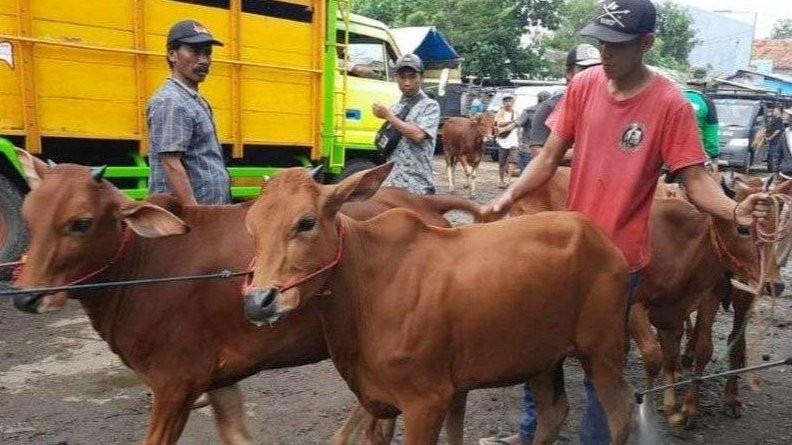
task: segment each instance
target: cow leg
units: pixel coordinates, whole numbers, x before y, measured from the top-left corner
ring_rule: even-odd
[[[475,197],[476,193],[476,185],[477,173],[479,165],[480,164],[477,164],[472,166],[471,170],[470,183],[470,195],[468,195],[472,198]]]
[[[646,387],[649,388],[653,387],[662,367],[662,355],[660,346],[652,329],[648,314],[648,310],[642,303],[638,302],[632,305],[630,309],[629,324],[630,334],[635,341],[643,359],[646,375]]]
[[[456,394],[452,399],[447,413],[445,418],[444,425],[446,433],[446,437],[448,445],[463,445],[464,422],[466,407],[467,392],[461,392]]]
[[[693,325],[692,318],[692,314],[685,318],[685,335],[687,339],[685,350],[682,356],[682,366],[687,369],[693,366],[695,359],[696,343],[698,335],[698,326],[701,320],[701,316],[697,312],[696,317],[696,323]]]
[[[181,434],[189,416],[191,405],[195,401],[202,391],[183,385],[173,384],[173,382],[167,382],[168,384],[152,388],[152,407],[150,421],[146,436],[143,442],[144,445],[158,445],[175,444]]]
[[[209,397],[214,413],[216,423],[222,443],[226,445],[246,445],[250,444],[252,439],[245,422],[245,416],[243,404],[243,399],[237,384],[233,384],[225,387],[216,389],[209,392]]]
[[[455,188],[454,181],[454,177],[455,161],[446,159],[446,163],[447,175],[449,186],[449,192],[454,192]]]
[[[405,445],[436,445],[438,441],[444,418],[449,407],[451,396],[446,399],[431,395],[427,395],[422,399],[415,399],[403,405]]]
[[[395,432],[395,419],[378,419],[374,417],[365,410],[362,405],[358,404],[353,409],[348,416],[342,427],[338,429],[328,445],[354,445],[362,442],[365,445],[389,445]]]
[[[694,334],[695,342],[695,361],[694,376],[703,376],[704,370],[711,360],[713,351],[712,336],[712,327],[714,323],[719,304],[717,297],[711,294],[706,294],[700,301],[696,321]],[[699,416],[698,410],[700,393],[699,383],[693,382],[688,388],[683,405],[682,413],[686,418],[686,429],[695,429]]]
[[[470,189],[471,185],[471,168],[465,156],[462,156],[460,159],[462,168],[465,175],[466,181],[466,182],[463,188]]]
[[[590,378],[596,390],[599,401],[603,410],[606,414],[611,438],[611,443],[615,445],[621,445],[627,442],[634,403],[634,398],[623,376],[624,366],[624,356],[615,354],[605,355],[594,355],[591,364]],[[620,354],[623,350],[623,340],[613,347],[618,349]]]
[[[563,363],[559,363],[557,366],[530,379],[530,385],[537,408],[537,426],[532,444],[537,445],[554,444],[558,438],[563,424],[568,414],[569,406],[564,386]]]
[[[746,344],[745,337],[745,333],[748,314],[751,309],[752,303],[754,296],[742,291],[737,290],[733,290],[732,299],[732,304],[734,312],[733,328],[728,338],[730,361],[730,369],[738,369],[744,367],[746,361],[745,348]],[[737,419],[741,416],[741,402],[739,399],[738,381],[739,376],[731,376],[727,380],[724,390],[724,407],[726,414]]]
[[[669,330],[658,329],[663,358],[663,372],[665,379],[665,384],[669,385],[675,383],[676,377],[680,372],[679,353],[681,339],[683,331],[683,322],[680,320],[679,326]],[[676,406],[676,399],[675,388],[671,387],[664,391],[664,408],[665,414],[670,424],[675,426],[681,424],[684,419],[682,413],[677,411]]]

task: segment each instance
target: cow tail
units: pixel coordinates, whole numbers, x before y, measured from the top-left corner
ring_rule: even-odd
[[[444,214],[452,210],[464,211],[474,217],[474,222],[482,222],[482,218],[479,206],[476,202],[466,199],[457,197],[441,195],[425,195],[428,201],[435,211],[441,214]]]

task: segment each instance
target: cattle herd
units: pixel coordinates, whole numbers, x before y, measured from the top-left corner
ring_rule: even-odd
[[[712,327],[719,306],[732,306],[735,319],[729,341],[730,367],[746,365],[746,328],[756,295],[749,291],[764,283],[768,294],[782,290],[777,245],[755,243],[752,235],[699,212],[677,187],[659,184],[650,219],[653,254],[629,309],[625,289],[628,271],[624,257],[602,231],[580,215],[563,211],[570,172],[563,167],[541,191],[515,204],[509,219],[482,222],[475,202],[449,195],[419,196],[379,186],[391,170],[389,164],[356,174],[334,185],[319,185],[305,168],[287,169],[265,182],[261,196],[255,201],[227,206],[181,206],[174,198],[158,194],[143,202],[133,202],[91,168],[71,164],[48,165],[20,151],[31,190],[22,209],[31,233],[26,262],[13,286],[19,288],[70,284],[85,276],[96,282],[135,280],[143,277],[209,274],[223,269],[252,271],[246,278],[181,282],[145,287],[129,287],[14,296],[15,307],[31,313],[58,311],[70,298],[79,301],[103,341],[152,391],[152,407],[144,444],[173,444],[180,438],[195,399],[207,392],[223,444],[252,444],[238,382],[262,370],[298,366],[329,359],[360,402],[329,442],[389,444],[394,436],[396,415],[403,415],[406,444],[435,444],[444,426],[448,444],[461,445],[467,393],[473,389],[531,383],[540,415],[534,443],[554,443],[569,410],[562,381],[566,357],[578,358],[601,398],[614,444],[626,443],[635,401],[623,375],[631,337],[644,360],[647,387],[677,381],[685,364],[699,376],[713,356]],[[669,424],[692,427],[699,417],[699,388],[693,383],[678,404],[673,389],[665,391],[662,405]],[[726,192],[738,200],[763,186],[759,180],[723,173],[717,177]],[[480,156],[467,157],[475,149],[460,147],[461,152],[446,150],[450,187],[455,163],[462,158],[472,195]],[[491,121],[449,122],[480,144],[492,133]],[[736,417],[741,408],[736,377],[727,382],[722,401]],[[472,214],[475,223],[452,229],[443,215],[453,209]],[[790,183],[780,183],[774,192],[787,195]],[[682,350],[683,333],[689,340]]]

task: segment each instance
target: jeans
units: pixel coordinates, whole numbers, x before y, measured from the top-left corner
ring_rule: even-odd
[[[606,416],[599,401],[596,391],[587,375],[584,380],[584,385],[586,396],[586,405],[581,425],[580,440],[583,445],[610,445],[610,433]],[[519,426],[518,433],[522,441],[531,443],[537,426],[537,414],[535,402],[529,385],[525,383],[523,401],[523,416]],[[628,305],[632,303],[640,277],[640,272],[631,272],[628,278]]]
[[[772,171],[776,171],[778,170],[784,155],[783,150],[783,146],[781,142],[781,137],[777,137],[777,140],[771,143],[769,148],[768,157],[768,168]],[[783,133],[781,136],[783,137]]]
[[[524,170],[527,166],[531,160],[531,153],[529,152],[519,151],[518,154],[518,165],[520,172],[524,171]]]

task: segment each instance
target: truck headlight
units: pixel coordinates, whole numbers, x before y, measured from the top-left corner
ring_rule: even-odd
[[[749,146],[749,139],[747,138],[736,138],[729,141],[728,145],[732,147],[740,148]]]

